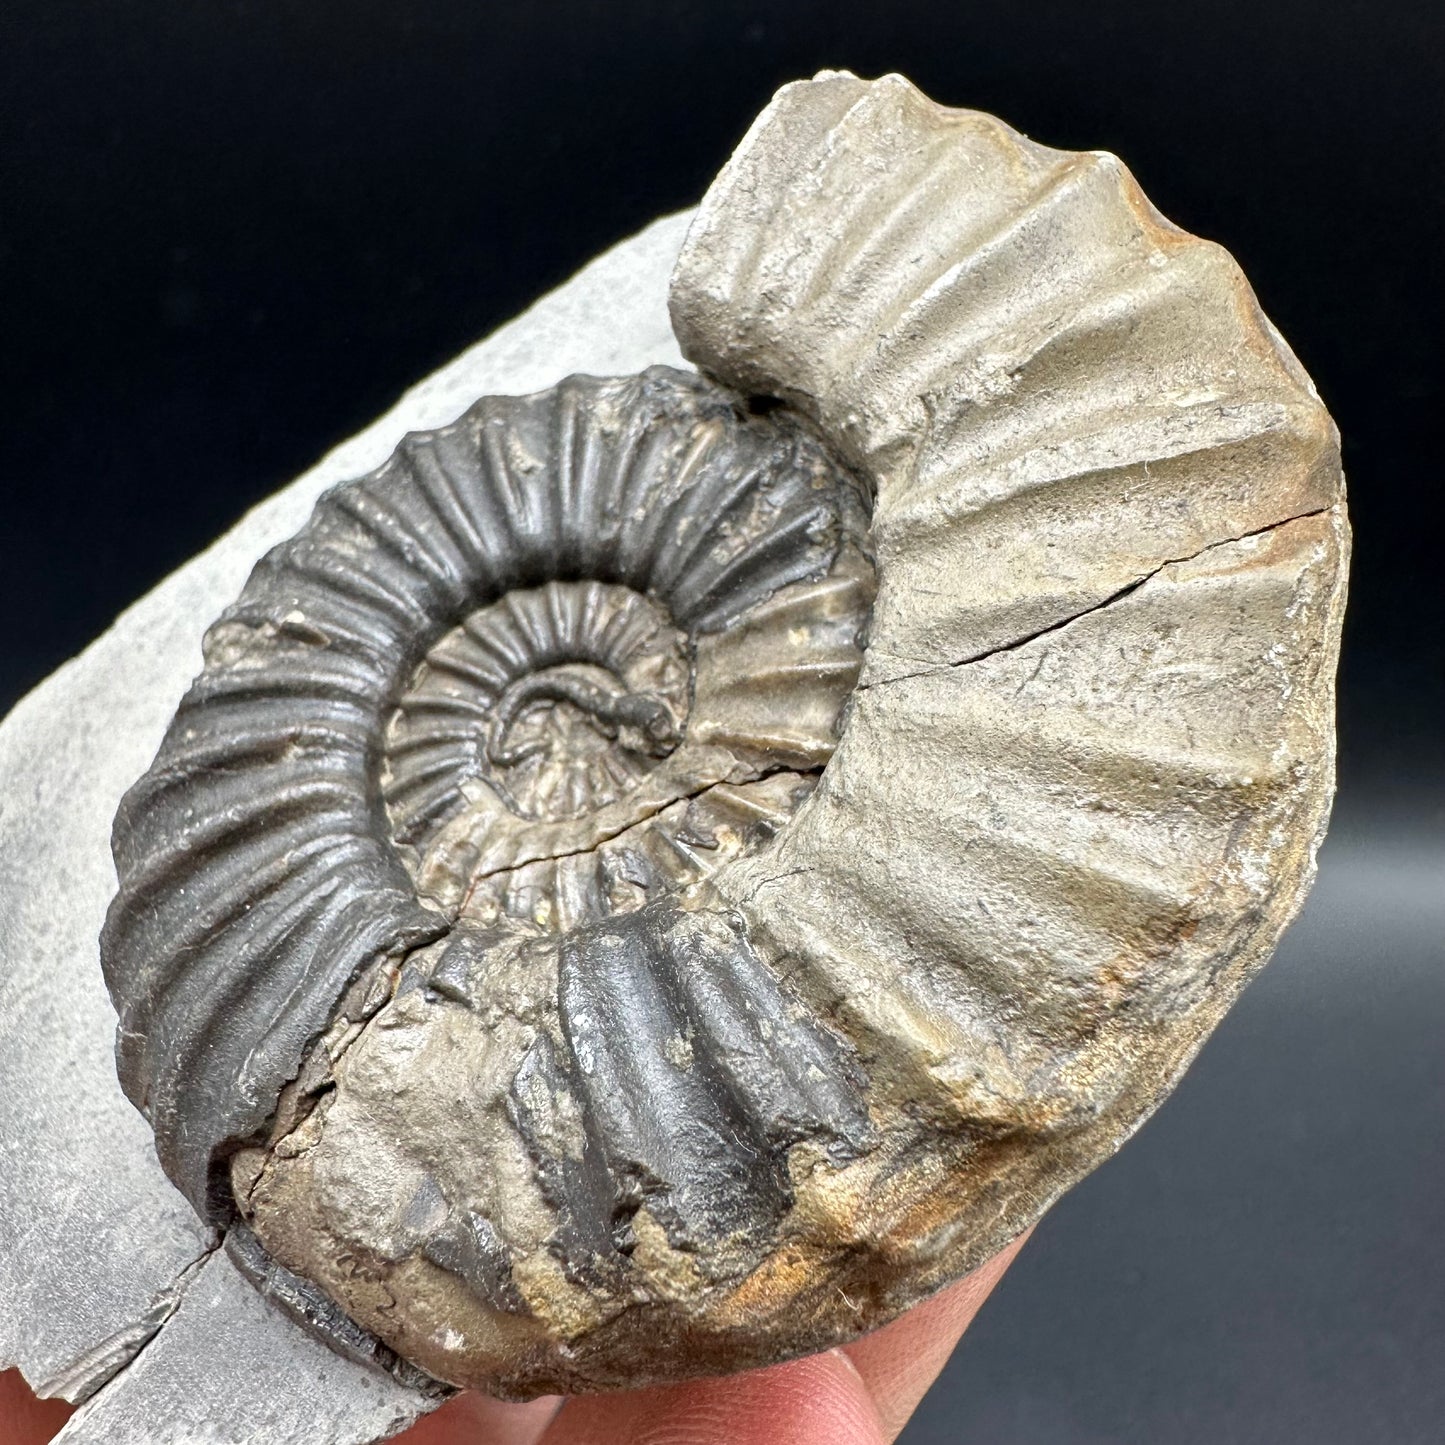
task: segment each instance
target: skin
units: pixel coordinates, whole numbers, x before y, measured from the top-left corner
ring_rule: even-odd
[[[845,1347],[759,1371],[650,1390],[512,1405],[471,1393],[462,1394],[395,1439],[397,1445],[687,1445],[886,1445],[898,1436],[983,1303],[1024,1242],[1024,1236],[978,1270],[884,1328]],[[73,1410],[61,1402],[36,1400],[17,1371],[0,1373],[0,1445],[41,1445],[55,1436]]]

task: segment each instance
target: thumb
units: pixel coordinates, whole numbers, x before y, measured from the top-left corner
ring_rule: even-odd
[[[576,1398],[567,1402],[537,1445],[774,1445],[887,1445],[897,1436],[987,1296],[1026,1239],[1026,1234],[969,1276],[886,1327],[845,1347],[764,1370],[623,1394]]]
[[[584,1397],[568,1401],[538,1445],[753,1445],[883,1445],[886,1439],[874,1403],[856,1368],[842,1351],[836,1350],[762,1370],[619,1395]]]

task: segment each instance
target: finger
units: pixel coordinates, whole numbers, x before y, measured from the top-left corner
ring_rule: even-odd
[[[837,1350],[763,1370],[618,1395],[586,1397],[567,1401],[540,1445],[883,1445],[885,1437],[867,1389],[851,1361]]]
[[[977,1270],[884,1327],[845,1346],[844,1351],[858,1371],[874,1402],[885,1440],[893,1442],[943,1368],[958,1341],[1027,1238],[1027,1232]]]
[[[38,1400],[18,1370],[0,1371],[0,1445],[43,1445],[55,1436],[73,1411],[73,1407],[60,1400]]]
[[[536,1445],[561,1403],[556,1397],[546,1397],[523,1404],[508,1403],[474,1392],[463,1392],[398,1436],[393,1437],[393,1445]]]
[[[894,1440],[944,1365],[957,1342],[1026,1239],[1024,1235],[982,1268],[886,1327],[838,1351],[739,1376],[629,1394],[573,1401],[548,1432],[558,1404],[552,1397],[517,1406],[467,1391],[397,1438],[409,1445],[598,1445],[620,1438],[636,1445],[768,1445],[814,1439],[842,1445],[866,1445]],[[0,1445],[43,1445],[57,1433],[73,1409],[61,1401],[38,1401],[17,1371],[0,1372]]]

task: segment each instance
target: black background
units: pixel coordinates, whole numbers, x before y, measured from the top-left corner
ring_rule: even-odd
[[[939,101],[992,110],[1046,144],[1116,150],[1171,219],[1230,247],[1316,382],[1343,432],[1357,547],[1341,685],[1341,796],[1319,887],[1303,919],[1156,1122],[1047,1218],[908,1434],[908,1442],[1436,1442],[1445,1428],[1445,964],[1445,763],[1445,617],[1440,510],[1444,8],[1435,0],[950,4],[917,0],[633,3],[102,0],[5,3],[0,29],[0,710],[89,640],[118,610],[440,363],[655,215],[693,203],[776,85],[826,66],[906,73]]]

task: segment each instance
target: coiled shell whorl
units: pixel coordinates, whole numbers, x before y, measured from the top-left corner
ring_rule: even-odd
[[[614,382],[576,378],[539,397],[484,400],[449,429],[410,437],[379,472],[326,494],[306,530],[261,561],[238,602],[206,634],[206,669],[183,701],[152,769],[125,798],[113,832],[121,885],[102,938],[108,983],[121,1015],[118,1058],[123,1085],[152,1121],[165,1167],[198,1208],[223,1221],[231,1215],[227,1157],[271,1125],[279,1098],[348,991],[466,919],[504,920],[529,935],[629,909],[694,877],[787,819],[832,748],[840,708],[856,678],[870,586],[864,494],[791,416],[751,417],[737,397],[699,377],[660,369]]]
[[[380,472],[327,495],[305,532],[270,555],[207,639],[206,668],[115,824],[120,887],[103,942],[126,1090],[150,1115],[170,1175],[310,1317],[333,1307],[437,1379],[516,1394],[623,1386],[759,1364],[856,1336],[989,1257],[1126,1138],[1165,1095],[1304,899],[1333,791],[1333,684],[1349,545],[1336,435],[1317,395],[1225,252],[1165,222],[1113,156],[1053,152],[986,115],[937,107],[901,79],[828,74],[778,93],[704,199],[671,283],[673,329],[700,373],[570,381],[535,398],[486,400],[442,433],[410,438]]]

